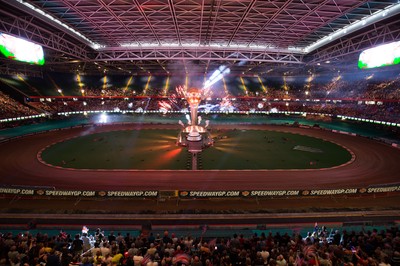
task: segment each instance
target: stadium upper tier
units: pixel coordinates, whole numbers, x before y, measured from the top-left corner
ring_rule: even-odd
[[[398,66],[381,71],[360,71],[356,73],[344,73],[336,72],[329,75],[287,76],[226,76],[207,90],[199,108],[199,112],[250,113],[266,113],[299,112],[298,114],[317,116],[324,114],[324,118],[347,116],[393,123],[399,123],[400,101],[400,74]],[[111,112],[164,112],[181,112],[190,109],[182,93],[183,88],[190,87],[192,83],[199,83],[191,77],[171,76],[94,76],[60,73],[49,73],[43,78],[36,78],[20,76],[0,76],[0,81],[2,85],[0,113],[1,122],[12,122],[17,120],[37,117],[67,115],[72,112],[85,113],[102,111]]]
[[[345,73],[337,72],[325,75],[291,76],[226,76],[211,86],[208,96],[212,98],[232,97],[261,96],[272,99],[277,98],[281,99],[285,98],[352,99],[400,100],[400,76],[399,67],[389,68],[385,71],[360,71],[356,73]],[[119,96],[133,97],[138,96],[166,96],[171,97],[180,96],[175,89],[180,86],[192,87],[192,84],[204,84],[204,77],[166,76],[92,76],[76,74],[56,73],[51,73],[42,78],[19,76],[0,76],[0,80],[5,93],[12,95],[21,94],[26,97],[35,96],[77,96],[81,97],[94,96],[100,97]]]

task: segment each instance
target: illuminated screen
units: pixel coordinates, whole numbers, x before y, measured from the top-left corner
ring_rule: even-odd
[[[363,51],[360,55],[358,63],[358,67],[361,69],[367,69],[371,68],[387,66],[391,65],[400,64],[400,40],[399,42],[395,42],[378,46],[373,48],[368,49]]]
[[[43,51],[42,46],[33,43],[22,39],[11,36],[6,34],[0,33],[0,52],[5,56],[12,59],[33,64],[43,65],[45,60],[44,59],[44,55]]]

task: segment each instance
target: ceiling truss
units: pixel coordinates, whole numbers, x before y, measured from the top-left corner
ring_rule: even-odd
[[[400,40],[400,20],[398,15],[392,18],[383,20],[319,48],[308,54],[302,53],[289,47],[303,48],[328,35],[352,23],[398,2],[398,0],[330,0],[316,1],[294,0],[271,0],[267,1],[245,0],[124,0],[113,1],[99,0],[94,1],[80,0],[23,0],[61,21],[88,39],[76,36],[55,22],[35,13],[16,0],[0,0],[3,6],[0,12],[0,31],[31,40],[45,47],[46,61],[45,70],[98,72],[157,73],[169,74],[172,70],[180,71],[188,65],[195,65],[199,73],[211,71],[222,64],[231,66],[231,73],[247,75],[260,75],[273,71],[277,73],[286,73],[296,68],[300,70],[305,69],[305,65],[313,67],[329,61],[340,63],[354,61],[354,56],[363,49],[386,42]],[[20,66],[13,63],[7,65],[0,63],[0,73],[15,71]],[[105,46],[98,50],[91,49],[92,42]],[[36,74],[39,68],[32,67]],[[25,72],[29,69],[21,68]]]
[[[250,51],[248,50],[243,51],[234,49],[222,49],[220,50],[208,48],[202,49],[184,49],[179,47],[176,49],[163,49],[159,48],[135,50],[129,51],[130,50],[120,51],[102,51],[98,52],[93,60],[96,61],[113,61],[136,60],[212,60],[235,61],[253,61],[262,62],[285,63],[303,64],[302,60],[304,55],[300,54],[296,54],[280,52]]]
[[[360,33],[349,38],[342,38],[334,45],[324,48],[318,50],[312,54],[311,58],[308,62],[308,64],[320,64],[329,61],[333,63],[336,61],[344,62],[342,60],[350,59],[357,63],[351,55],[359,56],[357,54],[365,49],[382,44],[400,40],[400,21],[396,20],[391,21],[393,22],[376,24],[370,27],[365,29]]]
[[[40,25],[35,18],[31,16],[23,17],[19,17],[9,14],[8,14],[7,18],[2,18],[0,21],[0,31],[6,33],[24,38],[30,40],[39,44],[47,48],[51,49],[78,59],[88,59],[87,54],[88,50],[86,45],[79,45],[67,39],[71,38],[65,33],[60,31],[55,32],[45,28],[37,25]],[[0,9],[0,14],[4,12]]]

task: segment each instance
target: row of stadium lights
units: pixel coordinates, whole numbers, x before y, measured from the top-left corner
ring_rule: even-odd
[[[293,111],[199,111],[199,113],[214,114],[265,114],[267,115],[272,114],[296,115],[300,115],[305,117],[308,115],[323,116],[327,116],[332,117],[332,114],[316,113],[301,112]],[[185,114],[189,112],[187,110],[183,111],[177,111],[155,110],[148,110],[150,111],[138,110],[135,111],[131,110],[106,110],[108,111],[100,110],[93,111],[83,111],[63,112],[57,113],[60,115],[68,116],[71,114],[81,114],[85,115],[97,113],[120,113],[124,114],[129,113],[144,113],[142,114],[151,113],[160,113],[164,114],[168,113],[172,114],[173,113],[181,113]],[[400,127],[400,123],[388,122],[362,118],[353,117],[347,116],[337,115],[337,117],[343,120],[351,120],[363,122],[379,124],[389,126],[395,126]]]
[[[37,118],[46,117],[46,114],[45,113],[41,113],[43,114],[28,116],[24,116],[20,117],[10,118],[0,119],[0,123],[7,122],[18,121],[22,120],[33,119]]]
[[[332,117],[332,114],[314,113],[303,112],[291,111],[199,111],[199,113],[222,114],[267,114],[265,115],[274,114],[297,115],[308,116],[306,115],[328,116]],[[67,116],[77,114],[83,114],[85,115],[99,113],[123,113],[121,114],[130,113],[144,113],[142,114],[151,113],[164,113],[162,114],[171,113],[181,113],[185,114],[189,111],[177,111],[155,110],[148,110],[150,111],[138,110],[135,111],[131,110],[106,110],[108,111],[100,110],[93,111],[84,111],[62,112],[57,114]],[[395,126],[400,127],[400,123],[389,122],[369,119],[348,116],[336,115],[343,120],[351,120],[363,122],[379,124],[389,126]],[[12,118],[0,119],[0,123],[16,121],[46,117],[47,114],[43,113],[38,115],[27,116]]]
[[[383,121],[369,119],[361,118],[346,116],[338,115],[337,117],[342,119],[343,120],[347,120],[345,119],[351,120],[365,122],[379,124],[391,126],[395,126],[400,127],[400,124],[391,122],[387,122]]]
[[[186,114],[190,112],[187,110],[175,111],[165,110],[146,110],[148,111],[142,110],[103,110],[83,111],[61,112],[56,115],[62,115],[67,116],[71,114],[83,114],[85,115],[93,113],[120,113],[124,114],[129,113],[144,113],[142,114],[151,113],[164,113],[162,114],[171,113],[179,113]],[[332,114],[314,113],[301,112],[293,111],[257,111],[252,111],[200,111],[197,113],[212,114],[268,114],[266,115],[273,114],[283,114],[288,115],[293,114],[305,116],[308,115],[329,116],[333,116]]]

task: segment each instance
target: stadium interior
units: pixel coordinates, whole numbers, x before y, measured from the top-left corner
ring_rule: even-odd
[[[400,47],[400,1],[396,0],[129,0],[0,0],[0,244],[0,265],[378,265],[400,265]],[[179,142],[195,127],[196,123],[208,134],[203,143]],[[195,118],[188,94],[191,88],[200,89],[202,94]],[[333,163],[325,167],[325,157]]]

